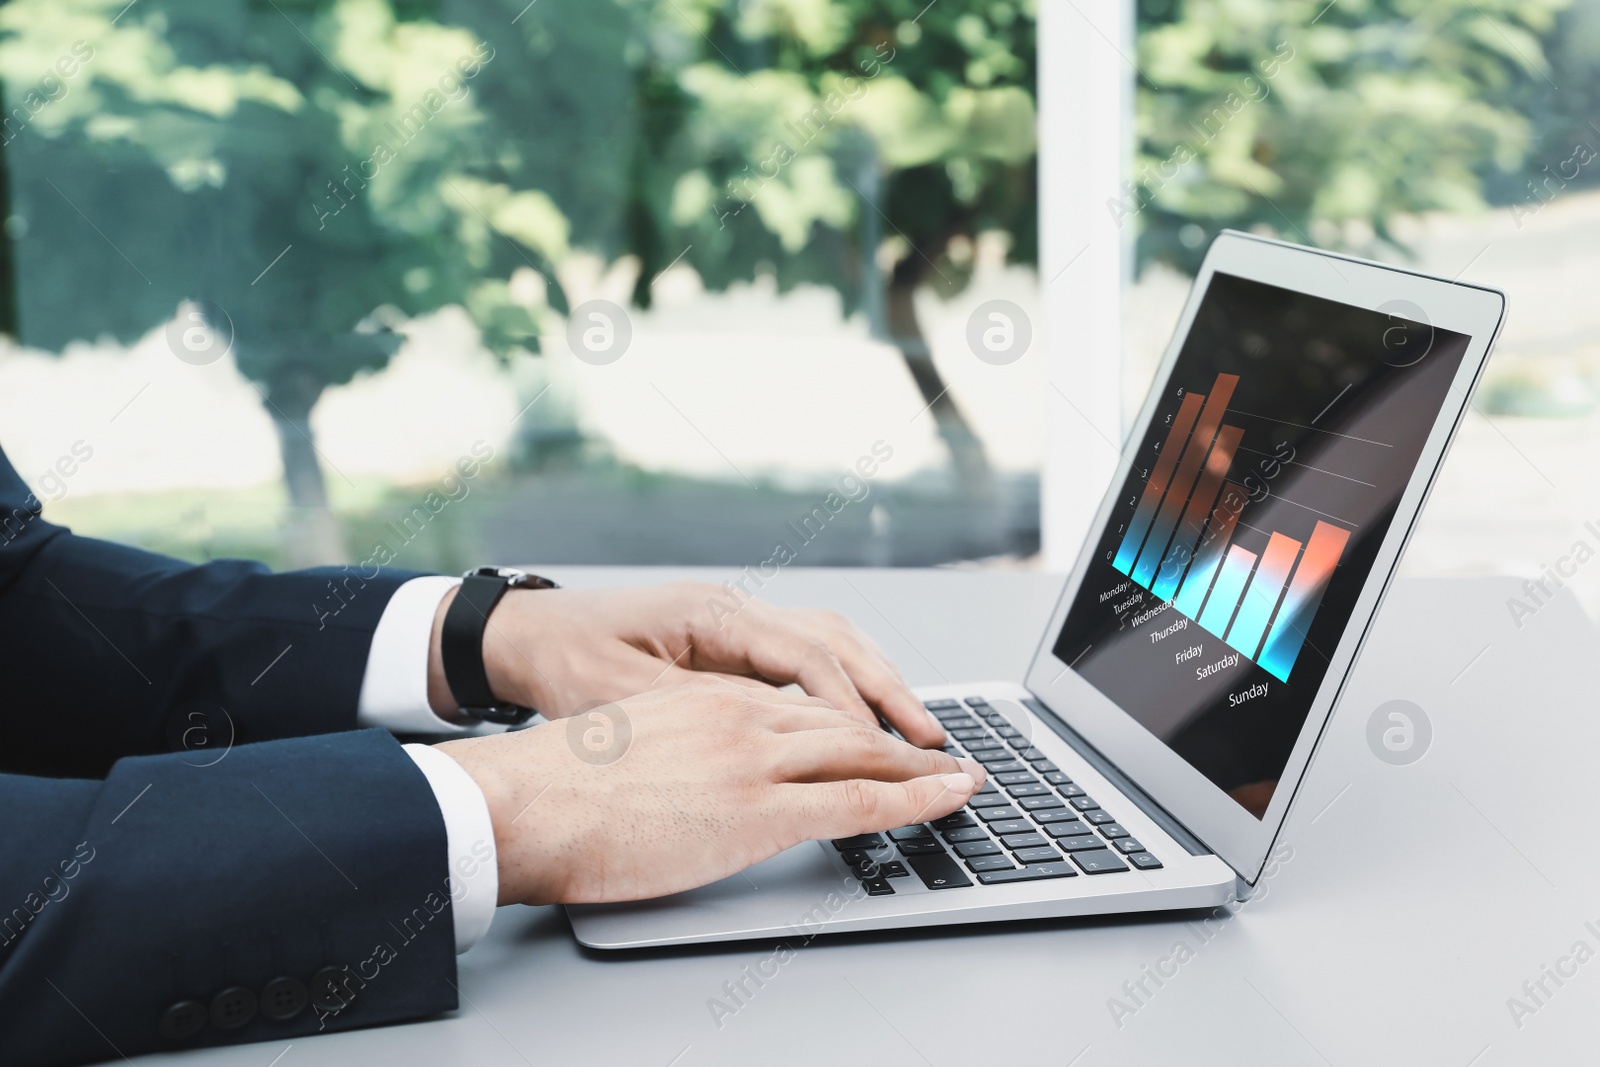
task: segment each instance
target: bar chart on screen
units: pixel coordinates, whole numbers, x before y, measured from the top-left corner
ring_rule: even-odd
[[[1265,547],[1254,553],[1235,541],[1241,514],[1252,493],[1229,477],[1245,431],[1223,421],[1240,377],[1220,373],[1208,394],[1189,393],[1181,398],[1111,563],[1116,569],[1283,682],[1288,680],[1326,589],[1352,534],[1348,529],[1319,519],[1304,540],[1281,532],[1250,529],[1268,538]]]

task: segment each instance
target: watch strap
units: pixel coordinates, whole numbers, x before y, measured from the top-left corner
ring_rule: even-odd
[[[488,677],[483,652],[483,644],[490,614],[506,591],[513,588],[548,589],[557,587],[555,582],[540,577],[506,569],[483,567],[466,574],[444,618],[441,633],[441,658],[447,685],[462,714],[471,719],[514,725],[525,723],[534,715],[534,709],[496,701]]]
[[[441,635],[441,653],[446,680],[452,696],[460,707],[469,713],[496,704],[488,678],[483,655],[483,642],[489,615],[510,585],[508,579],[473,574],[464,578],[455,598],[445,615]]]

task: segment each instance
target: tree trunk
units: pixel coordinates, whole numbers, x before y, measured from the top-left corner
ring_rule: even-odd
[[[987,503],[993,499],[993,482],[985,449],[948,390],[933,360],[914,307],[914,294],[923,279],[919,254],[913,251],[896,263],[886,283],[878,259],[884,238],[884,173],[874,145],[863,137],[852,145],[856,153],[856,187],[864,201],[859,213],[858,265],[861,302],[873,335],[896,346],[923,399],[930,406],[939,436],[949,451],[959,491],[970,500]]]
[[[283,469],[290,502],[290,515],[284,531],[284,566],[293,568],[346,563],[348,558],[339,523],[329,507],[326,486],[315,447],[309,415],[321,391],[321,384],[309,380],[309,376],[294,375],[271,384],[265,397],[279,441]]]
[[[913,299],[921,274],[907,257],[896,265],[889,282],[886,306],[889,339],[897,348],[935,421],[939,435],[949,451],[959,487],[964,495],[978,503],[992,503],[994,486],[986,450],[953,397],[932,359],[931,352],[917,316]]]

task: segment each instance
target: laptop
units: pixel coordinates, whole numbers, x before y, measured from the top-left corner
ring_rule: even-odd
[[[954,815],[848,839],[808,842],[712,885],[652,901],[568,907],[574,934],[587,947],[614,949],[1012,920],[1203,908],[1249,897],[1273,854],[1276,840],[1500,329],[1506,303],[1500,291],[1226,230],[1211,245],[1108,490],[1025,678],[917,690],[948,731],[948,752],[981,761],[989,772],[985,789]]]

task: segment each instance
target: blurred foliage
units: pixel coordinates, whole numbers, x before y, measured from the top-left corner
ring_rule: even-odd
[[[635,303],[648,307],[654,277],[682,256],[713,289],[772,273],[782,289],[805,281],[837,288],[847,313],[865,304],[881,336],[885,289],[936,280],[947,292],[964,285],[976,232],[1004,229],[1016,259],[1035,260],[1033,0],[988,0],[927,6],[923,0],[601,0],[529,4],[520,0],[14,0],[0,9],[0,74],[17,129],[6,128],[17,330],[23,343],[49,350],[107,334],[127,344],[170,318],[184,301],[205,301],[233,332],[239,369],[262,387],[283,436],[286,475],[297,503],[323,503],[306,417],[323,389],[387,364],[405,319],[452,304],[466,307],[492,352],[536,351],[539,337],[567,307],[553,268],[574,247],[639,264]]]
[[[1139,0],[1138,160],[1127,196],[1107,208],[1126,221],[1139,221],[1139,262],[1161,260],[1192,272],[1218,229],[1266,229],[1295,241],[1337,245],[1365,232],[1397,245],[1389,223],[1398,213],[1481,210],[1491,187],[1522,171],[1538,134],[1527,113],[1529,97],[1551,87],[1551,41],[1564,0]]]
[[[710,47],[676,70],[654,62],[646,78],[651,85],[669,83],[682,118],[663,151],[653,154],[637,197],[652,233],[636,247],[659,250],[642,264],[644,282],[691,244],[686,259],[714,289],[773,270],[781,288],[807,282],[830,286],[840,292],[846,313],[874,303],[900,263],[914,263],[912,284],[931,282],[947,293],[964,286],[971,263],[971,239],[985,229],[1006,233],[1014,260],[1036,263],[1035,2],[982,1],[929,5],[923,0],[753,0],[742,3],[668,1],[656,6],[657,23],[681,28],[685,18]]]

